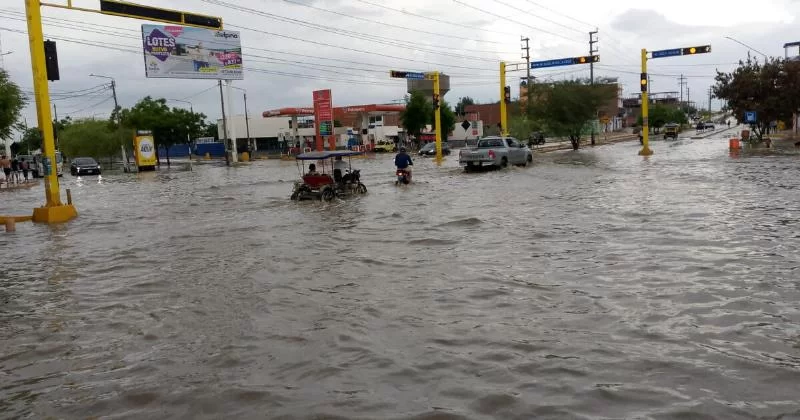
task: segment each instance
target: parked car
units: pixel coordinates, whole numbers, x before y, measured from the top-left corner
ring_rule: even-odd
[[[466,170],[479,168],[485,165],[490,166],[505,167],[510,164],[515,165],[525,166],[532,161],[532,152],[528,147],[512,137],[501,137],[493,136],[480,139],[475,147],[461,150],[459,156],[459,164],[465,167]]]
[[[422,156],[435,156],[436,154],[435,142],[428,142],[419,150],[418,154]],[[447,143],[448,142],[442,142],[442,155],[450,155],[451,151]]]
[[[70,168],[70,172],[73,176],[86,175],[94,175],[92,174],[101,175],[101,166],[93,158],[89,157],[79,157],[74,159],[73,158]]]
[[[375,145],[374,150],[376,152],[394,152],[397,150],[395,142],[381,141]]]

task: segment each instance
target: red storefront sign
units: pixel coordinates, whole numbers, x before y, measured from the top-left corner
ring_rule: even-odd
[[[329,136],[333,135],[333,124],[332,97],[330,89],[313,91],[313,102],[315,118],[316,134],[316,148],[319,152],[323,150],[323,136]]]

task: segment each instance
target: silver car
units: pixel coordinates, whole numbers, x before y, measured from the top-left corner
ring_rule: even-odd
[[[459,156],[459,163],[467,169],[479,168],[484,165],[488,166],[507,167],[509,164],[514,165],[525,166],[532,161],[532,152],[527,146],[512,137],[486,137],[477,141],[476,147],[469,148],[461,150]]]

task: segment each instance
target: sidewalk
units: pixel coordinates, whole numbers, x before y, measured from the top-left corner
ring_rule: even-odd
[[[617,132],[613,133],[602,133],[596,134],[596,142],[595,146],[635,140],[637,140],[638,136],[634,134],[626,132]],[[551,143],[547,143],[542,146],[535,146],[532,150],[536,152],[545,153],[560,150],[572,150],[572,145],[569,140],[559,139],[559,141],[555,141]],[[591,147],[591,137],[582,137],[580,143],[581,148]]]

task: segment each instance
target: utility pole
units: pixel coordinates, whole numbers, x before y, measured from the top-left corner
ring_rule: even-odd
[[[589,56],[593,56],[598,50],[594,48],[594,44],[598,42],[594,36],[598,34],[598,30],[589,32]],[[594,74],[593,70],[594,60],[590,60],[590,84],[594,87]],[[591,145],[596,145],[595,134],[595,121],[593,121],[592,124],[591,141]]]
[[[526,102],[527,114],[530,115],[531,107],[532,88],[531,83],[530,51],[529,42],[530,39],[527,37],[521,37],[521,39],[525,44],[522,48],[525,52],[524,56],[521,57],[525,59],[526,67]]]
[[[690,111],[691,109],[690,89],[689,85],[687,84],[686,90],[687,92],[687,111]]]
[[[249,119],[247,103],[247,96],[246,92],[243,94],[244,98],[244,109],[245,113],[246,131],[247,136],[248,140],[248,145],[250,145],[252,151],[254,152],[255,150],[255,146],[252,141],[250,137],[249,123]],[[249,157],[252,161],[253,156]]]
[[[55,103],[53,104],[54,116],[54,122],[53,129],[54,133],[55,149],[57,150],[59,149],[58,134],[58,122],[57,107]]]
[[[681,109],[685,112],[688,110],[684,107],[683,98],[684,87],[687,83],[686,82],[686,77],[684,77],[682,73],[681,75],[678,80],[679,80],[680,92],[680,105]]]
[[[712,111],[712,98],[713,92],[712,87],[709,87],[708,93],[709,95],[709,105],[708,109],[710,115]]]
[[[228,133],[227,129],[225,107],[224,96],[222,86],[222,80],[218,80],[220,95],[222,115],[223,133],[223,138],[225,153],[226,164],[229,166],[230,164],[230,160],[228,156],[229,147],[228,146]]]

